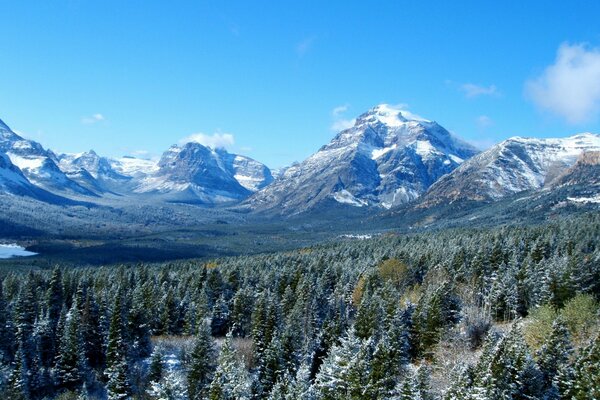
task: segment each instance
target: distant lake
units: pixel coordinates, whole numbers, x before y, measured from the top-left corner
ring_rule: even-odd
[[[31,256],[36,255],[37,253],[25,250],[25,248],[17,245],[18,244],[0,244],[0,259],[6,259],[14,257]]]

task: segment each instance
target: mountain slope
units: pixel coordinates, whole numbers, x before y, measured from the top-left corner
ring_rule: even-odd
[[[476,154],[477,150],[453,136],[436,122],[423,119],[403,110],[382,103],[358,117],[353,127],[342,131],[317,152],[301,163],[291,166],[270,185],[250,198],[246,203],[252,208],[258,210],[272,210],[284,214],[292,214],[306,211],[326,202],[333,202],[360,207],[367,206],[379,206],[387,208],[410,201],[418,197],[441,176],[453,170],[465,160]]]
[[[185,202],[209,204],[215,204],[241,200],[249,196],[254,190],[269,183],[272,178],[269,170],[263,165],[249,158],[228,153],[222,149],[212,149],[195,142],[191,142],[181,146],[173,146],[164,153],[158,164],[158,170],[151,174],[142,177],[134,191],[139,194],[148,193],[158,195],[167,200]]]
[[[561,139],[534,139],[515,137],[504,141],[469,160],[451,173],[443,177],[431,187],[421,201],[421,206],[429,206],[445,202],[451,202],[459,200],[492,201],[523,191],[542,188],[570,167],[584,151],[600,151],[600,136],[588,132]]]
[[[4,152],[10,159],[12,163],[18,167],[31,183],[41,188],[56,194],[63,195],[73,195],[96,196],[96,194],[68,177],[57,165],[56,155],[50,151],[46,150],[37,142],[25,139],[13,132],[5,123],[0,122],[0,152]]]
[[[587,151],[582,153],[575,164],[551,182],[553,187],[558,187],[566,185],[579,185],[596,186],[600,186],[600,151]]]
[[[61,154],[57,156],[59,167],[67,176],[81,185],[98,194],[109,192],[117,192],[124,193],[128,191],[127,185],[132,179],[132,177],[119,173],[113,166],[110,159],[98,155],[92,150],[87,152],[75,154]]]

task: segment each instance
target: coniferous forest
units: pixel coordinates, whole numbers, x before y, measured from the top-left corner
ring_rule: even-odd
[[[200,261],[186,261],[157,264],[2,271],[0,290],[0,398],[5,399],[341,399],[600,399],[600,351],[599,322],[600,278],[600,216],[590,214],[537,225],[473,229],[452,229],[404,235],[387,234],[369,239],[354,239],[292,251]]]

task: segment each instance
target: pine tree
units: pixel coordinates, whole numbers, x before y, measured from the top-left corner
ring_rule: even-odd
[[[81,335],[79,330],[80,326],[80,316],[76,300],[67,314],[62,334],[60,336],[55,372],[58,383],[58,387],[70,390],[77,389],[82,383],[82,375],[85,370],[84,365],[85,361],[82,359],[84,355]]]
[[[552,330],[550,335],[537,354],[538,358],[537,362],[543,377],[546,388],[550,387],[559,370],[568,363],[572,350],[570,339],[570,335],[563,319],[559,316],[553,323]]]
[[[323,400],[333,400],[341,398],[350,398],[355,391],[356,386],[361,384],[361,377],[357,374],[364,372],[364,344],[356,335],[353,328],[348,333],[346,337],[341,340],[340,344],[333,347],[330,351],[320,368],[315,380],[315,387],[319,392]],[[368,378],[368,374],[362,378]]]
[[[163,377],[159,382],[155,381],[151,382],[151,386],[148,392],[149,396],[153,399],[160,400],[189,400],[187,389],[183,379],[179,376],[178,372],[171,370],[167,370]]]
[[[423,400],[421,393],[418,386],[416,376],[412,375],[408,375],[397,387],[395,395],[390,399],[395,400]]]
[[[15,345],[15,336],[10,313],[6,301],[4,297],[2,280],[0,280],[0,362],[8,363],[12,361],[14,357]]]
[[[149,368],[148,374],[147,378],[149,382],[159,382],[163,376],[164,370],[164,361],[163,357],[162,348],[156,347],[152,353]]]
[[[222,346],[219,356],[217,368],[209,388],[209,400],[249,400],[251,397],[251,390],[249,377],[244,365],[236,356],[233,347],[232,338],[232,334],[228,333]]]
[[[130,349],[131,355],[134,359],[147,357],[150,355],[152,347],[150,337],[150,328],[148,322],[147,310],[144,307],[141,290],[136,290],[133,296],[131,309],[129,313],[128,322],[128,330],[130,337]]]
[[[581,350],[580,354],[574,364],[572,373],[569,380],[569,384],[563,383],[560,391],[563,398],[574,399],[578,400],[583,399],[593,399],[600,398],[600,334],[587,346]]]
[[[102,319],[99,307],[92,292],[88,291],[85,301],[81,309],[80,317],[81,323],[80,331],[82,336],[85,358],[91,368],[100,369],[104,364],[105,354],[103,346],[104,336],[102,329]]]
[[[62,275],[60,268],[55,268],[53,271],[46,294],[46,307],[48,311],[48,317],[52,330],[56,332],[56,329],[62,308],[64,303]]]
[[[194,347],[191,354],[190,367],[187,379],[188,379],[189,397],[191,400],[207,398],[207,390],[212,380],[214,371],[216,367],[214,361],[216,352],[214,346],[213,340],[210,333],[210,328],[206,322],[202,321],[199,326]]]
[[[118,294],[113,305],[108,335],[106,354],[106,368],[110,369],[124,358],[127,353],[126,344],[124,340],[122,310],[122,299],[120,294]]]
[[[30,382],[31,375],[28,363],[28,358],[26,356],[22,346],[18,345],[18,346],[15,356],[14,368],[8,380],[6,394],[8,399],[15,400],[25,400],[30,399],[30,392],[31,380]]]
[[[108,379],[106,386],[108,396],[108,400],[122,400],[129,399],[131,395],[131,388],[129,380],[129,368],[125,357],[121,356],[120,358],[113,361],[110,367],[106,369],[105,374]]]
[[[225,296],[220,296],[214,305],[212,310],[211,325],[212,336],[222,336],[227,333],[228,329],[230,314],[228,303],[224,297]]]

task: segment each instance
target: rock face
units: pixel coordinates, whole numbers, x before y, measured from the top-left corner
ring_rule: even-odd
[[[556,178],[552,183],[553,188],[567,185],[571,186],[576,185],[584,185],[588,187],[596,186],[600,186],[600,151],[587,151],[582,154],[574,165]]]
[[[0,192],[9,192],[9,180],[11,188],[15,187],[19,173],[29,185],[61,196],[74,197],[99,198],[109,194],[124,197],[155,194],[162,200],[209,204],[215,204],[242,200],[270,183],[273,179],[270,170],[264,165],[248,157],[229,153],[222,149],[214,150],[197,143],[189,143],[182,146],[173,146],[165,153],[159,162],[128,157],[113,159],[100,156],[93,151],[75,154],[57,154],[45,149],[37,142],[25,139],[14,133],[4,122],[0,121],[0,153],[9,157],[2,161],[5,185],[0,186]]]
[[[121,192],[126,191],[125,185],[133,178],[120,173],[112,166],[110,159],[98,155],[92,150],[87,152],[75,154],[61,154],[57,156],[58,164],[59,168],[70,178],[82,186],[92,191],[97,194],[102,194],[106,192]]]
[[[514,137],[498,144],[467,161],[451,173],[443,177],[430,188],[422,200],[422,205],[427,206],[460,200],[493,201],[522,191],[539,189],[547,185],[573,165],[581,154],[588,151],[600,151],[600,136],[588,132],[561,139],[533,139]]]
[[[292,214],[302,212],[328,201],[359,207],[368,206],[378,206],[387,208],[411,201],[418,197],[443,175],[450,172],[478,152],[475,148],[452,135],[436,122],[427,120],[400,109],[382,103],[355,119],[354,126],[339,133],[326,145],[303,162],[289,167],[270,185],[247,200],[250,207],[259,210],[271,210],[284,214]]]
[[[58,166],[56,156],[53,152],[46,150],[37,142],[25,139],[16,134],[4,123],[0,121],[0,151],[6,154],[14,165],[18,167],[25,177],[33,184],[38,187],[53,193],[60,194],[91,196],[95,196],[95,193],[84,187],[68,177]]]
[[[163,195],[171,201],[195,202],[212,204],[239,201],[247,197],[253,192],[266,185],[273,179],[267,167],[249,158],[229,153],[222,149],[213,149],[194,142],[179,146],[173,146],[164,153],[158,164],[158,170],[154,173],[143,177],[135,189],[135,193],[153,193]]]
[[[10,161],[9,157],[4,154],[0,153],[0,192],[18,195],[26,195],[33,196],[33,191],[34,187],[14,164]]]

